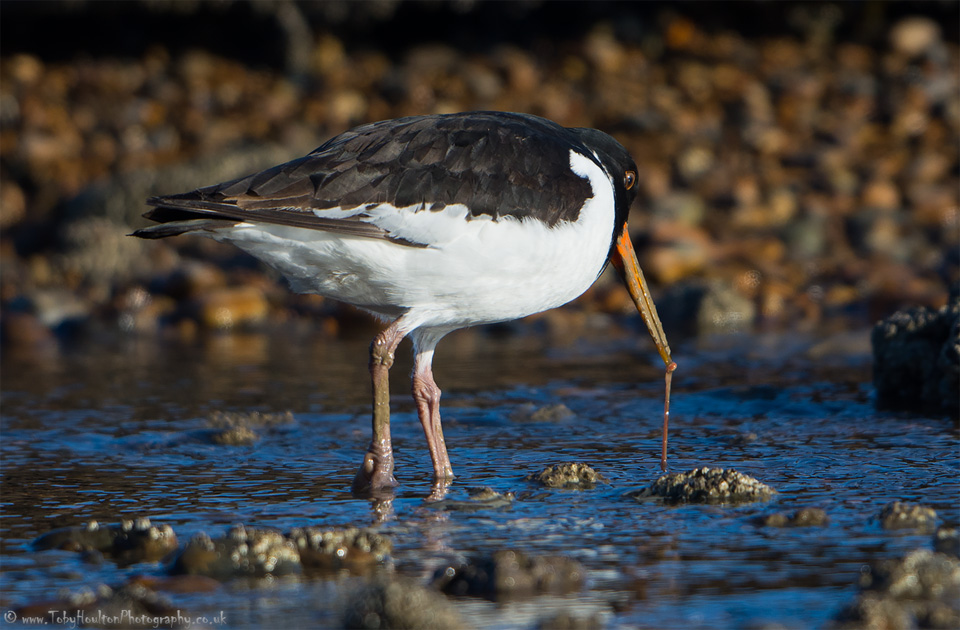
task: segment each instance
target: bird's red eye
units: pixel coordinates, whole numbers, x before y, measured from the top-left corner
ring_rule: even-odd
[[[629,190],[635,185],[637,178],[636,172],[632,171],[626,171],[624,177],[624,185],[627,190]]]

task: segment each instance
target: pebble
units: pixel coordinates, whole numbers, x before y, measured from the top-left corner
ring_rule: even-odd
[[[607,483],[606,479],[587,464],[577,462],[552,465],[539,472],[527,475],[526,480],[535,481],[548,488],[561,489],[591,489],[599,483]]]
[[[469,500],[459,500],[446,498],[434,501],[427,501],[424,506],[433,509],[461,511],[473,511],[485,509],[497,509],[512,506],[516,498],[515,493],[509,492],[500,493],[488,487],[468,488],[466,490],[469,496]]]
[[[756,523],[762,526],[782,528],[785,527],[798,527],[821,526],[827,524],[828,519],[825,511],[819,508],[802,508],[790,513],[781,512],[758,517]]]

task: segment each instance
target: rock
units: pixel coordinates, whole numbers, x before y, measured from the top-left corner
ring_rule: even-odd
[[[907,629],[916,627],[952,629],[960,626],[960,560],[944,554],[921,549],[913,551],[904,558],[884,561],[860,577],[861,592],[856,601],[840,612],[831,628],[839,629],[884,628]]]
[[[211,413],[207,420],[208,427],[217,428],[271,428],[276,426],[293,424],[295,420],[293,414],[289,411],[274,413],[268,413],[256,411],[251,412],[223,411],[218,410]]]
[[[380,578],[365,585],[349,596],[342,619],[343,627],[348,629],[449,630],[463,629],[470,627],[460,616],[453,604],[436,591],[419,585],[412,581],[400,578]]]
[[[749,330],[752,326],[756,316],[756,307],[752,300],[741,295],[734,288],[719,282],[702,283],[698,281],[671,286],[658,302],[658,309],[661,314],[661,319],[672,329],[686,335],[704,335],[716,333],[728,333]]]
[[[817,508],[801,508],[792,513],[788,513],[780,512],[759,517],[756,521],[760,526],[775,527],[794,527],[821,526],[826,524],[828,520],[824,510]]]
[[[297,546],[302,564],[305,568],[338,569],[343,568],[362,569],[382,563],[386,560],[392,549],[392,542],[386,537],[364,529],[352,528],[339,530],[323,529],[314,527],[292,529],[286,536]]]
[[[488,556],[471,558],[465,564],[438,569],[434,576],[433,584],[447,594],[460,596],[465,595],[478,596],[493,600],[515,596],[549,593],[564,593],[579,589],[584,581],[585,571],[577,561],[560,556],[527,556],[524,552],[513,550],[499,550]]]
[[[177,538],[170,525],[153,526],[148,518],[138,518],[134,520],[123,520],[118,524],[102,526],[96,521],[91,521],[82,526],[57,529],[41,536],[33,542],[33,547],[39,550],[58,549],[82,552],[96,551],[124,565],[144,561],[158,561],[177,548]]]
[[[946,412],[956,417],[960,416],[960,292],[955,288],[950,297],[948,304],[936,311],[925,307],[917,307],[900,311],[875,325],[871,335],[873,354],[873,379],[877,394],[877,406],[920,412]]]
[[[511,506],[515,500],[515,494],[511,492],[499,493],[488,487],[466,489],[470,500],[444,499],[426,502],[424,506],[433,509],[464,511],[474,511],[484,509],[496,509]]]
[[[960,557],[960,530],[954,527],[941,526],[937,530],[934,536],[933,542],[934,550],[941,553],[955,557]]]
[[[648,488],[628,494],[639,501],[649,498],[661,498],[670,502],[709,503],[733,503],[769,500],[776,491],[770,487],[747,475],[742,474],[732,469],[713,469],[705,467],[684,473],[674,473],[663,475]]]
[[[275,531],[234,525],[224,537],[213,539],[203,532],[195,535],[177,557],[171,569],[174,574],[202,575],[220,580],[238,577],[256,577],[275,576],[299,573],[301,569],[299,552],[296,544]]]
[[[922,505],[893,501],[884,506],[879,516],[880,522],[884,529],[916,529],[931,530],[936,526],[937,515],[934,509]]]
[[[215,444],[231,446],[245,446],[252,445],[260,439],[254,428],[270,428],[280,425],[292,424],[295,420],[291,412],[276,413],[221,411],[215,411],[207,418],[207,424],[214,430],[200,432],[202,439],[207,440]]]
[[[582,463],[565,463],[551,466],[538,473],[530,473],[525,479],[535,481],[549,488],[579,488],[588,489],[592,488],[598,483],[607,483],[606,479],[587,465]]]
[[[210,435],[211,442],[218,445],[233,446],[248,446],[254,444],[259,440],[259,436],[250,428],[241,426],[222,430],[214,432]]]

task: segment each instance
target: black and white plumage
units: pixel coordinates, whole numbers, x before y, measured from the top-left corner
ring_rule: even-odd
[[[435,344],[447,333],[466,326],[511,320],[562,305],[584,293],[610,260],[620,269],[667,366],[674,364],[626,231],[627,214],[635,196],[636,166],[626,150],[611,137],[595,129],[567,128],[537,116],[496,111],[401,118],[364,125],[336,136],[306,156],[247,177],[182,194],[151,198],[147,217],[161,224],[135,231],[134,236],[157,238],[192,232],[235,244],[284,274],[294,291],[321,294],[356,306],[392,322],[373,342],[370,361],[374,392],[374,437],[354,484],[356,490],[394,486],[386,378],[397,344],[409,334],[414,346],[413,393],[430,449],[437,480],[453,477],[440,426],[439,391],[431,373]]]

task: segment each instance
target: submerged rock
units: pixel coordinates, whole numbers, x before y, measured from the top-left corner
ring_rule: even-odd
[[[214,444],[230,446],[244,446],[251,445],[260,439],[255,429],[265,428],[269,429],[277,426],[293,424],[294,420],[293,414],[289,411],[278,413],[215,411],[210,416],[207,421],[212,430],[203,433]]]
[[[757,523],[762,526],[773,527],[794,527],[821,526],[826,524],[828,520],[825,511],[819,508],[801,508],[792,513],[781,512],[762,516],[757,518]]]
[[[362,586],[348,598],[342,620],[343,627],[349,629],[364,629],[457,630],[470,627],[460,616],[453,604],[438,592],[403,578],[386,579],[382,578]]]
[[[960,627],[960,560],[944,554],[922,549],[912,552],[902,559],[887,560],[860,577],[861,592],[856,601],[841,611],[835,619],[833,629],[890,628],[937,628],[950,629]]]
[[[875,325],[871,337],[873,352],[873,379],[879,406],[912,411],[942,412],[960,416],[960,293],[955,289],[951,294],[947,305],[936,311],[923,307],[902,310]]]
[[[215,431],[210,434],[210,440],[215,444],[229,446],[246,446],[251,445],[258,441],[259,437],[252,429],[245,427],[236,427],[234,428]]]
[[[538,407],[530,402],[519,407],[510,415],[510,419],[515,422],[558,422],[574,417],[576,414],[565,405],[561,403],[551,404]]]
[[[565,463],[551,466],[538,473],[533,473],[527,476],[526,479],[538,482],[548,488],[592,488],[598,483],[607,483],[606,479],[585,463]]]
[[[153,526],[148,518],[138,518],[134,520],[123,520],[118,524],[101,526],[97,521],[91,521],[81,526],[56,529],[41,536],[34,541],[33,546],[37,550],[57,549],[81,552],[98,552],[122,564],[130,564],[142,561],[157,561],[176,549],[178,542],[175,534],[169,525]]]
[[[684,473],[674,473],[663,475],[649,487],[628,494],[638,500],[657,497],[671,502],[714,503],[762,501],[769,499],[776,491],[772,488],[747,475],[742,474],[732,469],[721,469],[704,467]]]
[[[884,506],[879,515],[880,523],[884,529],[916,529],[931,530],[936,526],[937,515],[935,510],[926,506],[898,501],[893,501]]]
[[[354,528],[337,530],[312,527],[292,529],[286,536],[297,546],[302,566],[326,569],[338,569],[343,568],[362,569],[384,562],[392,550],[392,543],[387,537],[365,530]]]
[[[447,594],[479,596],[493,600],[506,597],[547,593],[564,593],[579,589],[583,582],[585,574],[583,567],[575,560],[560,556],[529,556],[518,550],[500,550],[488,556],[471,558],[467,563],[457,567],[451,566],[440,569],[435,573],[433,584]]]
[[[425,507],[433,509],[465,511],[472,511],[484,509],[494,509],[511,506],[515,500],[515,494],[511,492],[499,493],[488,487],[468,488],[466,490],[469,496],[469,500],[443,499],[425,503]]]
[[[258,577],[299,573],[301,569],[300,555],[296,544],[275,531],[235,525],[221,538],[213,539],[204,533],[197,534],[188,543],[176,559],[172,568],[174,574],[202,575],[222,580],[237,577]]]

